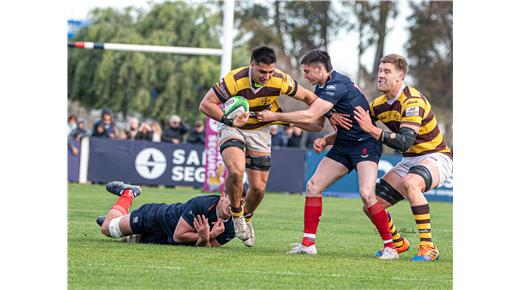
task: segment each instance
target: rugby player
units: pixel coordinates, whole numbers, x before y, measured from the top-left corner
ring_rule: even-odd
[[[233,239],[235,235],[229,211],[229,198],[224,192],[219,195],[204,195],[193,198],[184,203],[169,204],[159,203],[148,203],[135,210],[128,212],[134,198],[141,194],[141,187],[117,181],[111,181],[106,186],[107,191],[118,196],[118,200],[106,214],[97,218],[96,222],[101,226],[101,232],[108,237],[120,238],[124,241],[144,243],[216,247],[221,246]]]
[[[380,143],[362,130],[356,121],[350,123],[349,131],[339,127],[337,132],[314,141],[314,148],[318,154],[329,144],[335,144],[332,148],[320,162],[315,172],[306,185],[306,197],[304,211],[304,230],[302,242],[293,244],[293,248],[289,253],[317,254],[316,243],[316,234],[322,211],[322,192],[338,179],[354,170],[358,171],[359,192],[364,205],[371,214],[371,220],[376,227],[384,243],[381,259],[395,259],[399,257],[393,243],[388,223],[388,217],[384,209],[377,201],[375,194],[375,185],[377,177],[379,159],[382,152],[382,147]],[[266,111],[258,113],[260,120],[267,121],[281,121],[301,123],[311,123],[332,110],[346,114],[353,115],[355,107],[359,106],[368,110],[369,106],[368,101],[360,90],[348,77],[333,70],[330,57],[326,51],[317,49],[311,51],[304,56],[301,62],[305,77],[311,84],[316,85],[315,93],[320,97],[306,110],[283,113]]]
[[[316,95],[302,87],[287,74],[276,68],[276,58],[274,50],[265,46],[253,49],[249,66],[234,69],[225,76],[208,91],[200,104],[199,110],[214,120],[221,122],[219,132],[219,149],[228,172],[225,184],[231,205],[231,213],[236,236],[243,241],[246,246],[253,246],[255,239],[254,231],[251,222],[254,213],[264,197],[265,190],[271,164],[271,137],[268,126],[277,122],[261,121],[257,118],[256,113],[262,110],[268,110],[273,112],[282,111],[277,101],[278,97],[283,94],[304,102],[309,105],[317,99]],[[224,114],[219,106],[234,96],[242,96],[248,100],[250,113],[243,113],[233,119],[228,119]],[[245,205],[241,205],[242,179],[246,170],[248,181],[250,187],[245,199]],[[324,119],[312,125],[301,125],[303,129],[319,131],[323,126]]]
[[[395,54],[389,54],[382,58],[379,63],[377,89],[384,94],[371,101],[369,113],[365,108],[357,107],[353,117],[360,125],[361,129],[384,144],[403,153],[403,159],[384,176],[376,186],[376,194],[380,203],[387,208],[406,198],[409,202],[418,229],[420,241],[418,254],[411,259],[415,261],[434,261],[439,259],[439,251],[432,239],[430,213],[429,204],[423,193],[440,185],[452,175],[452,154],[450,149],[446,144],[430,104],[423,94],[413,87],[406,85],[404,79],[408,69],[408,65],[405,57]],[[408,241],[400,236],[389,214],[389,223],[398,252],[405,252],[408,248]],[[379,120],[391,130],[389,131],[375,127],[371,118]],[[336,116],[339,124],[348,128],[348,123],[344,123],[340,117]],[[370,216],[370,211],[364,208],[365,212]],[[381,251],[377,251],[376,256],[381,255]]]

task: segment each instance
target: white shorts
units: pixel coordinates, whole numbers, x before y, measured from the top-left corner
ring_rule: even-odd
[[[410,157],[405,157],[394,167],[390,170],[396,173],[400,176],[403,177],[407,175],[411,166],[419,165],[421,161],[428,159],[434,161],[438,171],[440,180],[438,184],[441,184],[447,180],[452,174],[453,168],[453,160],[446,155],[442,153],[432,153],[423,155]]]
[[[223,144],[226,141],[232,139],[237,139],[243,142],[247,151],[253,151],[267,153],[271,153],[271,135],[269,129],[269,125],[263,128],[252,130],[243,130],[239,128],[233,127],[228,126],[220,123],[219,134],[219,146]]]

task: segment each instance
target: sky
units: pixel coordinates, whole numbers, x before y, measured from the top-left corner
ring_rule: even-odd
[[[342,31],[330,44],[328,49],[331,56],[333,67],[338,71],[346,74],[355,79],[357,72],[357,48],[358,38],[357,34],[353,33],[348,34]],[[96,7],[104,8],[109,7],[120,9],[130,6],[133,6],[146,9],[150,7],[149,2],[154,3],[165,2],[158,0],[149,1],[143,0],[71,0],[67,2],[67,15],[68,19],[86,19],[88,11]],[[406,18],[411,12],[408,6],[408,1],[398,1],[399,11],[397,18],[389,21],[389,27],[392,27],[386,38],[385,47],[385,54],[390,53],[396,53],[406,56],[405,50],[403,46],[407,39],[408,35],[406,28]],[[371,68],[375,52],[374,48],[367,50],[362,59],[363,64],[367,65],[367,68]]]

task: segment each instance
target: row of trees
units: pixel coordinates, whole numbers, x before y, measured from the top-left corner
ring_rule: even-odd
[[[366,91],[368,96],[375,96],[374,85],[379,60],[385,52],[385,37],[391,29],[391,21],[400,13],[396,2],[386,1],[237,1],[235,9],[235,27],[238,32],[234,42],[233,67],[248,64],[250,48],[263,44],[275,47],[279,59],[278,66],[290,73],[298,80],[303,80],[297,65],[304,53],[313,48],[327,48],[341,31],[358,35],[357,53],[359,61],[369,51],[375,51],[372,64],[368,66],[358,61],[358,82]],[[174,111],[189,121],[200,117],[197,107],[204,94],[219,78],[219,57],[191,56],[130,52],[78,50],[69,49],[69,98],[78,101],[90,108],[98,108],[106,105],[125,114],[138,112],[145,117],[165,120]],[[94,9],[90,15],[92,24],[81,30],[74,39],[87,41],[219,48],[220,42],[223,3],[194,4],[176,2],[154,4],[148,12],[129,7],[122,12],[111,9]],[[404,44],[411,69],[410,74],[416,86],[427,95],[435,107],[452,112],[452,56],[453,47],[452,30],[452,2],[410,2],[411,15],[407,15],[410,39]],[[289,101],[284,100],[287,106],[292,106]]]

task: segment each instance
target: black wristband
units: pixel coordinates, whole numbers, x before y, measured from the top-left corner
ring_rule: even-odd
[[[331,118],[334,112],[336,112],[336,110],[334,109],[332,109],[330,110],[323,115],[329,119]]]
[[[233,124],[234,118],[232,119],[228,119],[226,115],[223,115],[220,121],[222,123],[228,126],[233,127]]]

